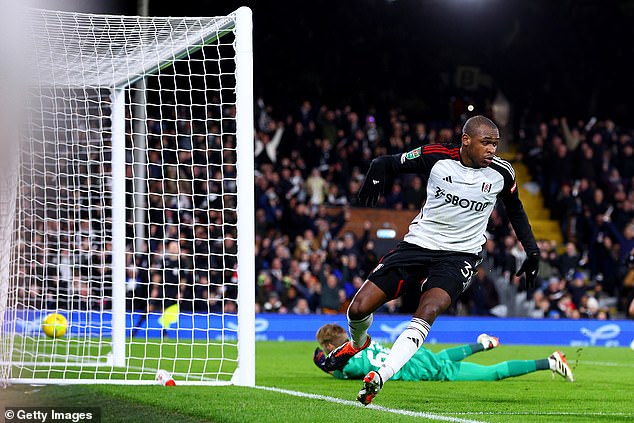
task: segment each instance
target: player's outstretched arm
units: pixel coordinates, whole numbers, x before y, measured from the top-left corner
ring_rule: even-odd
[[[527,287],[534,287],[538,276],[540,251],[538,247],[527,216],[522,203],[519,197],[517,183],[513,175],[509,173],[505,177],[505,186],[500,196],[505,206],[506,212],[510,222],[518,238],[527,254],[527,259],[522,263],[515,276],[520,276],[524,273]]]

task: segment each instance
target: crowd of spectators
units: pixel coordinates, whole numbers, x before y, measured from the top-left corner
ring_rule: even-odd
[[[255,240],[256,306],[257,312],[294,313],[344,313],[351,298],[381,257],[368,221],[362,236],[343,230],[356,203],[356,195],[371,159],[382,154],[399,154],[429,143],[448,143],[460,139],[461,123],[432,125],[412,120],[397,110],[358,112],[349,107],[334,109],[304,101],[294,111],[281,117],[261,100],[257,104],[255,140]],[[519,132],[517,160],[527,165],[554,218],[562,222],[563,246],[548,240],[539,240],[542,256],[540,286],[527,292],[521,279],[513,275],[526,255],[508,223],[502,206],[498,204],[491,215],[483,262],[472,285],[450,312],[475,315],[587,318],[609,318],[625,310],[632,294],[632,272],[628,273],[623,260],[634,246],[632,136],[609,121],[581,122],[569,127],[566,118],[523,125]],[[231,108],[213,111],[209,128],[191,127],[209,121],[192,119],[187,110],[174,109],[174,119],[149,119],[149,246],[147,255],[130,256],[132,308],[156,310],[178,301],[182,310],[207,311],[235,310],[236,289],[235,254],[235,141],[225,125],[221,136],[220,122],[230,122],[236,111]],[[413,217],[425,201],[425,183],[418,175],[407,175],[390,182],[377,207],[412,211]],[[377,312],[410,313],[415,305],[393,300]]]
[[[370,222],[365,222],[363,235],[344,229],[356,204],[356,194],[372,159],[382,154],[399,154],[427,144],[455,142],[460,140],[462,122],[443,123],[414,120],[397,109],[357,111],[349,107],[333,108],[304,101],[291,113],[280,115],[261,100],[257,102],[255,137],[255,229],[256,311],[266,313],[342,313],[381,256]],[[624,315],[634,292],[634,270],[628,270],[624,260],[634,248],[634,144],[631,130],[620,128],[609,120],[570,123],[564,118],[526,123],[516,130],[517,161],[526,164],[554,219],[560,220],[564,245],[545,239],[539,241],[541,252],[540,286],[527,291],[521,279],[513,276],[526,255],[508,223],[502,204],[496,205],[491,216],[482,264],[470,288],[448,312],[455,314],[579,318],[610,318]],[[159,311],[178,302],[182,311],[233,312],[237,308],[236,241],[236,186],[235,107],[211,108],[196,117],[188,107],[170,107],[147,119],[147,205],[135,205],[147,208],[145,235],[132,223],[128,226],[127,280],[128,310]],[[60,240],[32,241],[36,244],[57,246],[52,260],[34,259],[27,263],[52,263],[48,268],[19,270],[24,277],[48,282],[46,287],[32,284],[22,294],[28,303],[50,308],[68,306],[77,309],[110,308],[109,239],[102,233],[103,225],[91,215],[75,220],[62,218],[59,228],[40,228],[33,236],[60,234]],[[377,207],[408,212],[414,217],[426,198],[425,181],[416,175],[405,175],[390,182]],[[74,192],[81,210],[101,210],[103,183],[90,190]],[[134,204],[138,190],[133,149],[128,150],[128,204]],[[410,313],[415,306],[395,299],[381,308],[378,313]],[[134,207],[128,207],[129,222],[133,222]]]
[[[609,317],[610,311],[624,312],[632,301],[634,274],[624,263],[634,249],[634,142],[632,129],[618,127],[611,119],[599,120],[593,117],[586,121],[580,120],[573,123],[563,117],[524,126],[520,132],[521,158],[530,170],[544,197],[545,206],[551,211],[551,217],[561,222],[561,228],[564,244],[562,254],[557,254],[558,246],[546,245],[542,246],[542,268],[541,275],[544,285],[534,296],[535,314],[568,317]]]
[[[294,113],[275,118],[275,112],[260,101],[257,115],[256,142],[256,258],[258,311],[285,313],[313,312],[320,313],[344,312],[352,296],[376,263],[373,235],[368,232],[359,240],[350,232],[341,232],[350,206],[354,208],[357,191],[372,158],[384,154],[399,154],[425,144],[454,142],[460,139],[461,123],[429,125],[412,119],[397,110],[359,112],[347,107],[332,110],[326,106],[315,107],[305,100]],[[539,240],[542,257],[540,284],[536,289],[527,291],[522,280],[513,275],[526,255],[508,223],[502,205],[496,205],[488,228],[489,240],[483,253],[485,260],[472,285],[450,312],[480,315],[585,318],[610,318],[623,313],[631,300],[634,275],[627,269],[624,260],[634,246],[634,147],[631,131],[618,128],[610,120],[581,122],[571,126],[563,118],[545,122],[530,122],[519,128],[517,161],[525,164],[542,192],[553,219],[561,221],[564,245],[557,245],[553,240]],[[378,206],[398,210],[419,210],[425,199],[425,182],[415,174],[392,181]],[[407,305],[395,300],[379,312],[410,312]],[[337,206],[342,210],[338,215],[325,212]]]

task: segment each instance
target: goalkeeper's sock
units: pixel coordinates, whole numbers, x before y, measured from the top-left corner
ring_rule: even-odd
[[[474,352],[474,346],[478,345],[482,351],[482,345],[478,344],[468,344],[456,347],[448,348],[439,352],[438,355],[440,358],[456,362],[460,361],[467,357],[471,356]]]
[[[485,349],[483,344],[477,343],[475,344],[468,344],[472,354],[473,354],[484,351]]]
[[[506,362],[508,367],[508,377],[520,376],[526,374],[531,373],[537,370],[546,370],[537,366],[540,365],[543,367],[543,363],[539,363],[540,360],[511,360]]]
[[[536,370],[548,370],[552,369],[549,359],[537,359],[539,360],[535,360]]]
[[[430,330],[430,326],[425,320],[417,318],[413,318],[408,326],[399,336],[395,342],[388,356],[378,371],[384,383],[390,379],[395,373],[401,369],[406,362],[410,360],[423,343]]]
[[[348,321],[349,331],[352,342],[353,348],[359,348],[364,345],[367,339],[367,330],[371,325],[373,321],[373,314],[371,314],[360,320],[351,320],[348,316]]]

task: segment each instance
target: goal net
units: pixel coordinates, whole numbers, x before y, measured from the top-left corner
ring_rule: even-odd
[[[164,18],[82,14],[38,9],[29,11],[34,81],[28,88],[26,122],[21,133],[16,177],[3,184],[0,202],[0,374],[5,382],[121,383],[152,384],[159,369],[171,373],[177,384],[227,384],[254,385],[253,162],[252,35],[251,11],[244,7],[224,17]],[[56,312],[67,320],[65,335],[51,338],[41,329],[44,318]]]

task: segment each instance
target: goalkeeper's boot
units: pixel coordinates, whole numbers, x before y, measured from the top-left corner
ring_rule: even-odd
[[[477,337],[477,343],[482,344],[484,348],[484,350],[487,350],[492,349],[499,346],[500,344],[499,340],[497,337],[491,336],[485,333],[481,334]]]
[[[366,406],[370,404],[374,398],[382,388],[383,383],[382,379],[380,375],[377,371],[371,371],[363,378],[363,387],[359,392],[357,396],[357,400]]]
[[[574,382],[573,374],[569,366],[565,357],[565,354],[559,351],[555,351],[549,358],[550,367],[553,372],[553,378],[555,373],[557,373],[571,382]]]
[[[372,338],[368,335],[365,343],[359,348],[354,348],[352,341],[348,341],[330,352],[326,358],[324,365],[324,368],[328,371],[339,370],[343,369],[351,357],[369,346]]]

